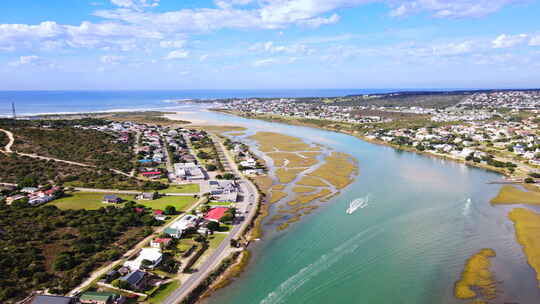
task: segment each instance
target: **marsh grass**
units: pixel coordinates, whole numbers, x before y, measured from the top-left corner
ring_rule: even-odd
[[[298,185],[314,187],[327,187],[328,185],[319,178],[311,176],[304,176],[301,180],[296,183]]]
[[[491,204],[521,204],[540,205],[540,191],[524,191],[514,186],[510,185],[505,185],[501,187],[501,188],[497,196],[491,200]]]
[[[510,220],[514,223],[515,227],[517,241],[521,245],[526,256],[529,264],[536,272],[536,278],[540,284],[540,214],[524,208],[516,208],[511,211],[508,216]]]
[[[316,189],[317,188],[302,186],[297,186],[293,188],[292,191],[296,193],[310,193],[315,191]]]
[[[284,184],[292,182],[298,175],[299,174],[305,170],[306,169],[292,169],[278,168],[276,171],[276,175],[280,183],[284,183]]]
[[[293,152],[298,151],[305,151],[311,149],[310,145],[306,144],[299,138],[277,133],[271,132],[259,132],[249,138],[258,142],[260,146],[260,150],[263,152],[271,152],[276,150]]]
[[[282,191],[272,191],[271,196],[269,200],[269,203],[272,204],[277,202],[286,197],[287,197],[288,194]]]
[[[299,156],[297,153],[287,152],[271,152],[266,154],[273,159],[275,166],[279,167],[298,168],[307,168],[316,165],[320,161],[315,158],[311,158]]]
[[[356,164],[350,156],[346,154],[334,152],[330,156],[326,157],[324,164],[313,172],[308,174],[309,176],[318,177],[322,179],[327,181],[333,185],[338,189],[342,189],[351,183],[353,179],[352,176],[357,168]]]
[[[460,280],[455,283],[454,292],[455,297],[459,299],[472,299],[480,296],[482,298],[486,300],[493,300],[496,296],[496,287],[494,278],[490,270],[491,263],[489,259],[496,256],[494,249],[481,249],[481,250],[466,261],[463,273],[462,271]]]

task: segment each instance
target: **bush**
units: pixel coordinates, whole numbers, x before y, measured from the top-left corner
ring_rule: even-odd
[[[524,181],[526,183],[531,184],[535,182],[533,178],[529,177],[527,178],[525,178]]]

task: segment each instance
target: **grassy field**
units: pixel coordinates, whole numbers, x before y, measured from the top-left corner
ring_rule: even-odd
[[[539,235],[540,227],[540,214],[528,209],[520,208],[516,208],[511,211],[508,216],[514,223],[516,232],[517,242],[521,245],[526,256],[529,264],[534,268],[538,282],[540,283],[540,233]]]
[[[525,191],[521,190],[514,186],[510,185],[505,185],[501,187],[501,188],[497,196],[491,200],[491,204],[521,204],[540,205],[540,192],[536,191]]]
[[[53,201],[49,204],[56,206],[61,209],[78,209],[95,210],[104,207],[109,206],[115,204],[108,204],[102,202],[105,195],[110,195],[106,193],[80,192],[68,193],[65,197]],[[125,200],[133,200],[133,195],[116,195]]]
[[[212,201],[208,203],[211,206],[229,206],[235,202],[222,202]]]
[[[159,209],[163,210],[166,206],[170,205],[175,207],[177,211],[184,211],[188,209],[191,205],[197,201],[197,199],[191,196],[165,196],[155,200],[145,201],[146,200],[136,201],[136,202],[153,209]]]
[[[227,235],[228,234],[222,233],[216,233],[208,237],[209,243],[209,248],[212,249],[217,248],[222,241],[224,240]]]
[[[165,285],[160,286],[160,287],[148,300],[149,303],[156,304],[163,303],[164,300],[175,290],[180,286],[180,281],[178,280],[173,280],[173,281]]]
[[[63,198],[51,202],[50,204],[54,205],[61,209],[80,209],[93,210],[112,205],[115,205],[113,204],[102,203],[103,197],[108,193],[78,192],[74,192]],[[183,211],[189,208],[197,199],[190,196],[167,196],[151,201],[139,200],[135,200],[133,195],[116,195],[123,199],[134,201],[148,207],[155,209],[164,209],[166,206],[171,205],[175,207],[179,211]]]
[[[183,185],[173,185],[166,189],[157,192],[165,194],[170,193],[198,193],[200,192],[200,188],[199,184],[185,184]]]

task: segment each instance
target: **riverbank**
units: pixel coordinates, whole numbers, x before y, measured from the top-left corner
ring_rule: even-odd
[[[443,154],[420,151],[416,149],[397,145],[387,142],[368,138],[354,131],[350,131],[311,123],[302,122],[296,119],[286,119],[265,115],[246,115],[241,112],[219,109],[209,109],[211,110],[250,119],[258,119],[270,122],[282,123],[292,125],[315,128],[330,131],[337,132],[349,135],[370,143],[390,147],[402,151],[412,152],[418,154],[426,156],[433,157],[440,159],[448,160],[464,164],[470,166],[501,174],[508,178],[523,178],[526,176],[513,175],[503,168],[499,168],[480,163],[473,162]]]

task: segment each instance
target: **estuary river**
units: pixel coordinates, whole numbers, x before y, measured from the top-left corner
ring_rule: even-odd
[[[354,183],[333,199],[282,233],[269,226],[263,239],[252,247],[253,258],[247,270],[230,286],[215,293],[206,303],[264,304],[275,303],[383,303],[425,304],[442,303],[469,303],[453,298],[453,285],[462,271],[465,260],[482,248],[493,248],[497,254],[492,266],[498,285],[499,296],[492,303],[536,303],[540,296],[534,272],[528,265],[520,247],[515,240],[513,224],[507,219],[507,213],[512,207],[490,205],[489,200],[496,195],[500,187],[487,182],[501,179],[501,175],[463,165],[368,143],[347,135],[316,129],[245,119],[219,113],[196,110],[186,114],[187,118],[239,125],[248,127],[248,134],[263,130],[276,132],[299,137],[309,142],[316,142],[353,155],[359,160],[359,175]],[[369,195],[369,205],[349,215],[346,211],[351,200]]]

